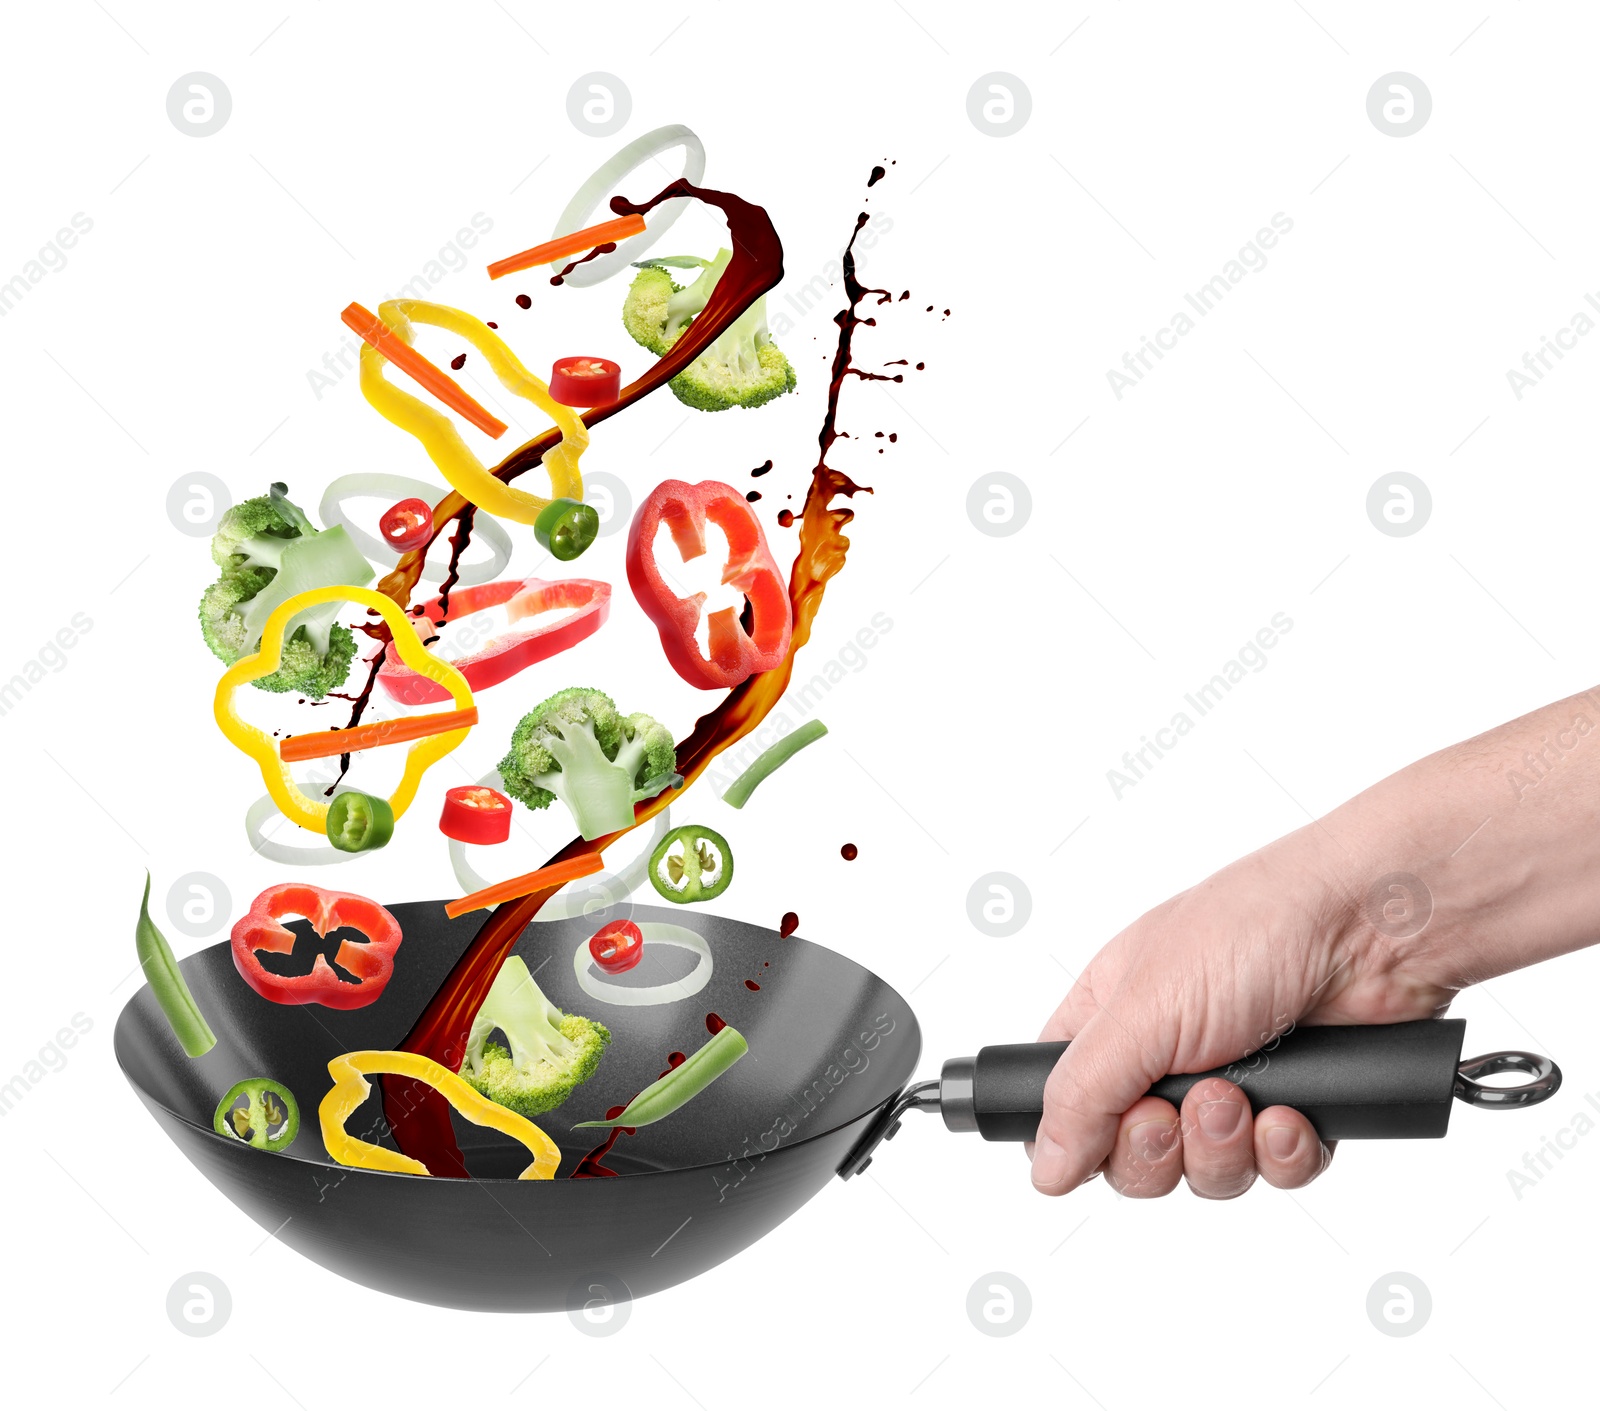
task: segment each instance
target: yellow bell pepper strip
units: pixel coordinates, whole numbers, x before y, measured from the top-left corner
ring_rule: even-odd
[[[258,653],[240,659],[219,678],[214,700],[214,714],[221,732],[238,748],[257,762],[271,797],[285,817],[311,831],[326,834],[329,800],[308,798],[298,787],[287,763],[280,758],[276,739],[240,717],[233,700],[238,688],[279,668],[286,626],[295,614],[308,608],[337,601],[354,602],[378,611],[391,631],[392,648],[407,666],[447,690],[459,711],[474,710],[473,694],[464,676],[451,664],[427,650],[407,614],[391,598],[371,590],[341,584],[305,592],[287,599],[268,617]],[[401,817],[414,799],[424,771],[464,741],[471,726],[417,740],[407,753],[404,775],[387,801],[396,819]]]
[[[532,525],[552,500],[512,487],[495,477],[469,448],[448,416],[387,380],[384,356],[367,343],[360,353],[360,385],[367,400],[384,418],[418,438],[449,484],[468,501],[496,517]],[[552,485],[552,498],[582,500],[583,490],[579,462],[589,440],[587,427],[574,410],[554,400],[546,383],[525,369],[506,343],[478,319],[458,309],[423,301],[405,299],[384,302],[379,308],[380,320],[407,346],[414,340],[413,323],[435,326],[461,337],[481,352],[503,385],[513,394],[528,399],[553,419],[562,437],[541,459]]]
[[[552,1180],[561,1160],[560,1150],[544,1131],[526,1118],[483,1097],[456,1074],[436,1062],[421,1055],[395,1051],[356,1051],[333,1058],[327,1066],[335,1084],[320,1102],[319,1117],[324,1144],[330,1157],[340,1165],[424,1176],[432,1174],[423,1163],[383,1147],[351,1137],[343,1125],[369,1095],[370,1087],[364,1075],[391,1074],[412,1078],[433,1088],[470,1122],[498,1130],[525,1145],[536,1159],[517,1177],[522,1180]]]

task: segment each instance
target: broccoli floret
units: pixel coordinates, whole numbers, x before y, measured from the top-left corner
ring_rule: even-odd
[[[643,262],[625,300],[623,312],[624,326],[633,339],[658,356],[667,351],[694,316],[703,309],[713,288],[731,258],[731,252],[725,249],[711,262],[695,257],[670,257]],[[686,288],[676,283],[667,270],[668,266],[700,269],[700,276]]]
[[[663,331],[667,320],[669,299],[681,289],[664,268],[657,266],[647,266],[641,270],[631,285],[624,304],[622,317],[625,329],[635,341],[658,356],[667,351]]]
[[[471,1028],[460,1076],[485,1097],[530,1119],[562,1105],[576,1087],[593,1075],[612,1036],[606,1026],[578,1015],[565,1015],[546,998],[521,958],[513,955],[504,962]],[[503,1033],[510,1047],[489,1039],[496,1029]]]
[[[668,383],[680,402],[702,411],[717,411],[736,406],[754,408],[796,388],[796,376],[786,357],[770,339],[766,324],[765,299],[763,295],[687,369]]]
[[[286,497],[286,487],[274,483],[270,495],[247,500],[225,512],[212,542],[212,556],[224,571],[203,596],[199,611],[206,646],[228,665],[257,648],[268,616],[288,598],[310,589],[340,585],[365,586],[375,574],[342,527],[319,532],[303,512]],[[251,684],[276,692],[298,691],[318,700],[343,683],[355,654],[353,634],[336,623],[344,604],[332,603],[298,613],[286,630],[282,664],[276,672]]]
[[[668,384],[680,401],[699,410],[716,411],[736,406],[755,407],[795,388],[796,376],[787,359],[769,338],[763,294],[701,356]],[[662,266],[693,263],[689,256],[647,263],[631,286],[622,311],[624,326],[635,340],[659,356],[665,353],[704,306],[732,256],[725,248],[702,271],[698,279],[687,288],[680,288]]]
[[[353,634],[344,626],[334,625],[329,629],[327,649],[319,653],[302,626],[285,642],[279,670],[252,683],[261,690],[281,693],[293,691],[319,700],[344,682],[357,650]],[[248,633],[238,605],[253,598],[273,577],[273,570],[247,568],[224,573],[202,596],[199,614],[205,643],[219,659],[230,665],[246,654]]]
[[[283,548],[307,531],[302,526],[305,516],[282,496],[268,495],[249,499],[229,508],[219,521],[211,542],[212,559],[220,568],[257,567],[277,569],[280,565]]]
[[[514,731],[509,752],[499,766],[507,793],[534,809],[544,809],[558,796],[567,806],[586,841],[631,826],[634,803],[658,793],[675,780],[675,745],[667,728],[645,714],[621,716],[610,697],[589,688],[572,688],[556,693],[522,718]]]

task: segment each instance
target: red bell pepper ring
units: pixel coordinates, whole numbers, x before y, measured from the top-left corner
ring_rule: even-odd
[[[283,1004],[317,1004],[343,1010],[365,1007],[379,998],[393,974],[395,955],[403,936],[397,919],[380,904],[358,895],[327,890],[301,882],[277,885],[260,894],[231,931],[232,954],[238,971],[251,988],[266,999]],[[278,976],[263,968],[258,953],[292,954],[297,937],[279,919],[292,913],[306,917],[319,935],[325,936],[345,925],[367,935],[365,945],[342,939],[334,960],[341,968],[357,977],[357,983],[343,982],[321,953],[307,975]]]
[[[640,506],[630,527],[626,561],[629,582],[638,603],[657,626],[665,655],[684,681],[706,690],[736,687],[752,675],[778,666],[788,654],[793,617],[785,580],[769,548],[756,514],[741,492],[721,482],[707,481],[693,485],[672,479],[659,484]],[[706,522],[717,525],[726,537],[729,555],[720,580],[745,595],[753,619],[747,632],[738,609],[727,607],[709,615],[706,655],[702,655],[694,637],[707,595],[677,596],[655,561],[654,550],[658,526],[665,523],[684,562],[704,554]]]
[[[455,589],[448,596],[448,614],[442,616],[439,597],[427,602],[417,623],[419,634],[425,642],[447,626],[488,608],[505,605],[509,622],[570,609],[577,610],[563,621],[502,633],[464,656],[451,660],[475,693],[498,684],[531,665],[562,652],[597,632],[610,615],[611,585],[588,579],[543,580],[528,578]],[[397,701],[412,705],[449,700],[448,691],[388,653],[377,675],[386,692]]]

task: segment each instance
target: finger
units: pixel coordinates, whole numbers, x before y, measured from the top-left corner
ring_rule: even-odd
[[[1246,1192],[1256,1179],[1255,1130],[1249,1103],[1240,1088],[1221,1078],[1207,1078],[1195,1084],[1185,1096],[1181,1110],[1183,1174],[1194,1193],[1206,1199],[1232,1199]]]
[[[1160,1098],[1145,1097],[1138,1100],[1122,1117],[1106,1168],[1106,1179],[1119,1193],[1132,1198],[1154,1198],[1169,1194],[1176,1186],[1185,1169],[1184,1140],[1178,1112],[1171,1104]]]
[[[1253,1127],[1254,1160],[1260,1175],[1275,1188],[1292,1189],[1307,1185],[1324,1170],[1331,1159],[1333,1143],[1324,1144],[1307,1118],[1294,1109],[1280,1106],[1266,1109],[1257,1115]]]
[[[1136,1006],[1130,1000],[1116,1016],[1103,1009],[1090,1018],[1052,1072],[1045,1089],[1043,1116],[1038,1130],[1032,1169],[1033,1184],[1043,1193],[1058,1195],[1075,1188],[1095,1172],[1112,1150],[1122,1118],[1165,1070],[1161,1057],[1147,1053],[1130,1028]]]

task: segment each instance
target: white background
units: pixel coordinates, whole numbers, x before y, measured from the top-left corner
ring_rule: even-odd
[[[93,1029],[3,1120],[8,1374],[67,1404],[511,1404],[790,1405],[829,1399],[962,1405],[998,1392],[1076,1407],[1192,1403],[1541,1405],[1584,1384],[1600,1139],[1587,1138],[1519,1202],[1506,1174],[1600,1089],[1587,989],[1600,961],[1585,953],[1462,996],[1469,1048],[1536,1047],[1561,1059],[1568,1089],[1537,1114],[1458,1113],[1442,1143],[1346,1145],[1316,1187],[1225,1203],[1120,1201],[1100,1185],[1053,1203],[1031,1192],[1022,1156],[913,1120],[862,1181],[835,1185],[769,1239],[689,1286],[638,1303],[620,1336],[593,1342],[559,1316],[496,1319],[411,1305],[344,1283],[270,1239],[203,1181],[146,1117],[111,1060],[114,1017],[135,989],[131,930],[143,871],[225,877],[235,912],[285,871],[249,854],[241,816],[261,785],[209,721],[216,671],[192,618],[211,563],[165,516],[168,487],[207,470],[242,498],[281,478],[308,504],[346,470],[435,473],[344,381],[316,398],[306,374],[342,342],[341,307],[385,298],[481,211],[494,231],[432,295],[496,320],[531,367],[573,350],[641,361],[617,323],[620,281],[587,292],[486,282],[481,262],[543,239],[576,185],[619,144],[668,121],[695,127],[709,150],[707,182],[765,204],[783,235],[792,289],[837,257],[877,160],[896,162],[869,205],[893,219],[864,272],[910,297],[859,340],[864,360],[927,362],[902,386],[850,385],[841,425],[899,441],[843,445],[840,461],[871,485],[800,673],[834,655],[879,611],[894,624],[821,709],[833,734],[736,816],[701,788],[692,815],[733,835],[740,871],[726,910],[769,925],[794,908],[805,936],[847,952],[913,996],[927,1035],[923,1070],[986,1043],[1032,1038],[1075,970],[1140,911],[1420,754],[1593,683],[1596,490],[1591,410],[1600,339],[1587,339],[1519,402],[1505,375],[1598,289],[1593,17],[1576,6],[1291,4],[973,11],[950,5],[666,6],[276,6],[74,1],[9,10],[2,283],[81,211],[94,227],[0,322],[10,514],[7,678],[79,611],[94,627],[0,723],[11,867],[0,1073],[18,1072],[78,1013]],[[584,468],[620,475],[640,495],[665,476],[733,481],[768,457],[767,521],[813,460],[837,290],[785,337],[800,393],[760,412],[692,416],[663,392],[598,430]],[[433,816],[442,788],[491,767],[518,711],[574,676],[686,732],[703,700],[671,675],[625,590],[609,627],[569,658],[485,699],[485,725],[429,779],[399,844],[321,881],[396,900],[455,892]],[[1295,622],[1268,661],[1120,801],[1105,774],[1279,611]],[[1105,376],[1280,211],[1294,228],[1195,331],[1119,401]],[[190,1269],[227,1282],[233,1319],[209,1340],[180,1337],[165,1316],[167,1288]],[[1429,1285],[1433,1318],[1412,1338],[1381,1337],[1364,1311],[1373,1281],[1398,1269]],[[1412,538],[1380,535],[1364,511],[1370,485],[1404,469],[1432,488],[1433,518]],[[998,1269],[1027,1283],[1033,1316],[1014,1337],[980,1337],[964,1311],[972,1282]],[[998,869],[1024,880],[1034,909],[1020,935],[996,941],[967,920],[971,882]],[[615,138],[584,135],[565,116],[568,87],[597,69],[626,82],[633,117]],[[1013,538],[984,537],[967,519],[968,487],[998,469],[1027,483],[1033,513]],[[1368,88],[1395,69],[1423,78],[1434,112],[1413,137],[1383,135],[1366,116]],[[985,136],[967,116],[967,90],[991,70],[1022,78],[1033,115],[1015,136]],[[174,130],[165,94],[193,69],[227,83],[233,116],[204,140]],[[712,253],[715,228],[685,222],[664,246]],[[619,536],[582,562],[622,586]],[[513,568],[533,571],[538,552],[522,530]]]

